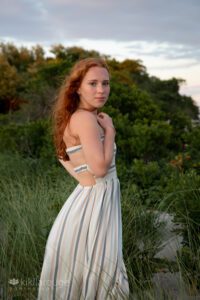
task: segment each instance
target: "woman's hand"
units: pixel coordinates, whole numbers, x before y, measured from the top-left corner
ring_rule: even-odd
[[[97,115],[97,120],[101,127],[106,131],[111,129],[114,133],[115,134],[116,132],[113,124],[112,119],[108,114],[101,112]]]

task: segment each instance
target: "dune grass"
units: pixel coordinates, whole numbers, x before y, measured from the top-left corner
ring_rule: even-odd
[[[36,299],[38,283],[43,260],[45,246],[49,231],[53,223],[55,218],[65,201],[76,185],[76,182],[71,179],[62,167],[51,165],[46,161],[23,158],[18,155],[2,155],[0,157],[0,258],[0,284],[7,298],[14,299]],[[155,254],[159,251],[162,238],[162,234],[165,224],[159,220],[159,204],[150,209],[146,207],[142,203],[136,186],[130,180],[121,192],[122,196],[121,202],[122,208],[123,232],[123,247],[124,259],[127,269],[131,294],[130,299],[155,299],[155,292],[152,286],[152,276],[161,269],[166,268],[172,272],[181,270],[180,264],[185,265],[184,255],[180,256],[179,261],[172,263],[161,259],[155,258]],[[168,299],[165,294],[162,299]]]
[[[5,285],[10,279],[15,278],[19,279],[24,286],[29,285],[37,286],[38,281],[43,259],[45,245],[49,231],[57,214],[66,198],[73,189],[74,184],[61,168],[53,167],[50,169],[43,163],[36,160],[27,159],[23,159],[19,156],[11,157],[3,155],[0,160],[1,171],[0,180],[0,231],[1,245],[0,254],[1,282]]]

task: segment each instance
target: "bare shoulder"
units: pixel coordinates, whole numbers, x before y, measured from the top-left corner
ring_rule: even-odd
[[[93,113],[85,110],[79,110],[81,111],[77,111],[72,114],[71,121],[74,123],[79,122],[81,120],[87,120],[87,119],[96,121],[97,123],[96,117]]]
[[[92,113],[88,111],[76,111],[71,117],[70,121],[70,125],[71,129],[75,131],[76,132],[80,130],[81,129],[87,129],[89,125],[89,127],[93,126],[97,127],[98,125],[96,116]]]

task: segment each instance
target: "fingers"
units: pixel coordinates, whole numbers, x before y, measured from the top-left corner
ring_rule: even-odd
[[[101,112],[96,116],[99,117],[104,118],[105,117],[109,117],[108,114],[104,113],[105,112]]]
[[[97,118],[101,118],[101,119],[105,117],[105,115],[101,113],[100,112],[97,116]]]
[[[107,114],[103,112],[99,112],[101,113],[98,113],[98,115],[107,115]]]

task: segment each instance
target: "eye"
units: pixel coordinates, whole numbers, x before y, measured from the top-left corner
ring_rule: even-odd
[[[89,84],[92,86],[96,86],[97,83],[95,82],[90,82]]]
[[[108,86],[109,85],[109,81],[107,81],[103,82],[104,87],[105,86]]]

